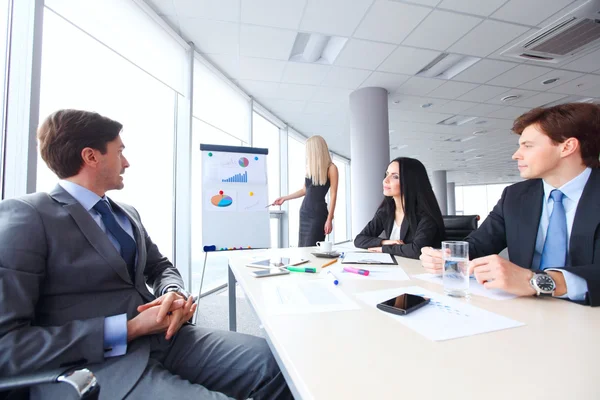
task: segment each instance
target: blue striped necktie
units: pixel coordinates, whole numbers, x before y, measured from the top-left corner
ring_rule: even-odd
[[[106,228],[118,242],[120,246],[120,254],[126,263],[129,274],[133,282],[135,282],[135,259],[137,247],[135,241],[118,223],[105,200],[99,200],[93,208],[99,213]]]
[[[545,240],[543,251],[541,256],[540,269],[542,270],[553,267],[563,267],[566,265],[567,253],[567,243],[568,239],[567,228],[566,214],[564,206],[562,202],[564,195],[561,191],[555,189],[550,193],[550,197],[554,200],[553,210],[551,214]]]

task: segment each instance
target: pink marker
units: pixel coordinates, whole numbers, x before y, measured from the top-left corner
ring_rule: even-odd
[[[362,269],[358,269],[353,267],[345,266],[343,269],[344,271],[353,273],[361,275],[368,276],[370,272],[369,270]]]

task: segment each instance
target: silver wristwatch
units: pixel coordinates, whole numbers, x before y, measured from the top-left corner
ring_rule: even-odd
[[[544,272],[536,272],[530,280],[530,284],[532,288],[536,291],[536,296],[553,296],[556,288],[556,284],[550,275]]]
[[[187,302],[188,297],[189,299],[190,294],[186,291],[178,286],[170,286],[166,288],[164,293],[173,292],[180,294]]]

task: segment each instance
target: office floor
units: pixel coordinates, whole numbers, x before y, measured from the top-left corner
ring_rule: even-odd
[[[217,329],[228,330],[229,323],[228,312],[228,288],[222,290],[201,298],[199,304],[200,309],[196,323],[198,325]],[[259,321],[244,295],[238,285],[236,292],[237,302],[237,331],[243,333],[264,337],[264,334],[260,325]]]

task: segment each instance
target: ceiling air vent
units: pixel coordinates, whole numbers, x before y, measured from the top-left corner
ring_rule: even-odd
[[[505,51],[503,55],[510,57],[546,63],[559,63],[575,55],[600,45],[600,20],[597,15],[600,10],[600,0],[589,0],[582,5],[523,41]]]

